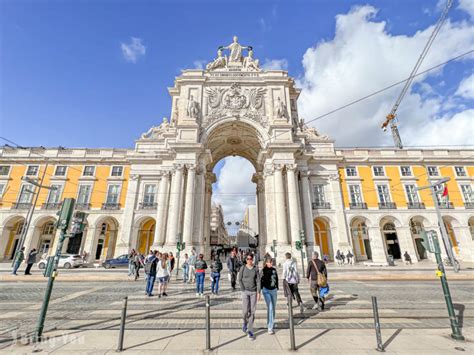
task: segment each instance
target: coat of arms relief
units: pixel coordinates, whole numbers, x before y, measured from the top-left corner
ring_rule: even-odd
[[[208,125],[220,118],[232,116],[240,118],[247,118],[256,121],[263,125],[267,125],[264,109],[264,96],[267,89],[261,88],[241,88],[239,83],[234,83],[229,87],[211,87],[206,89],[207,99],[207,112],[205,121]]]

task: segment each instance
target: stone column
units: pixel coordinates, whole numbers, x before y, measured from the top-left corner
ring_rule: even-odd
[[[380,228],[377,226],[375,227],[369,227],[368,232],[372,254],[372,262],[379,264],[388,265],[387,258],[387,252],[385,244],[384,237],[382,236]]]
[[[270,251],[273,244],[273,240],[277,240],[276,230],[275,225],[276,222],[275,217],[275,212],[274,187],[274,181],[273,168],[266,167],[263,174],[264,178],[264,187],[265,193],[264,192],[265,203],[265,213],[260,218],[265,219],[266,235],[266,251]]]
[[[315,234],[314,230],[312,206],[310,186],[309,179],[309,171],[300,171],[301,183],[302,200],[303,212],[303,219],[305,234],[308,246],[308,254],[314,249],[315,241]]]
[[[200,247],[199,252],[204,253],[205,257],[209,257],[210,253],[210,226],[211,210],[212,188],[212,183],[216,181],[215,174],[211,173],[207,173],[205,181],[205,188],[204,211],[204,225],[202,238],[199,242]]]
[[[176,245],[178,229],[180,208],[180,199],[182,191],[183,179],[183,165],[176,164],[174,169],[172,178],[171,193],[169,207],[169,212],[167,225],[166,242],[167,247],[173,247]]]
[[[285,204],[285,191],[282,172],[283,170],[283,165],[275,164],[274,167],[274,181],[275,185],[274,192],[275,202],[276,216],[277,236],[278,246],[288,246],[289,243],[288,238],[288,231],[286,211]]]
[[[153,245],[153,249],[157,249],[162,247],[165,242],[167,213],[168,209],[168,204],[169,190],[170,186],[169,179],[170,174],[168,171],[164,171],[162,174],[159,186],[157,210],[155,232]]]
[[[295,242],[300,239],[300,233],[301,229],[300,220],[300,207],[298,201],[298,196],[296,174],[295,176],[296,164],[290,164],[285,167],[287,167],[288,198],[289,216],[291,238],[291,242],[292,246],[295,245]]]
[[[131,248],[135,248],[135,243],[134,236],[132,231],[134,223],[135,210],[139,193],[138,188],[140,179],[138,175],[131,175],[129,180],[127,189],[126,193],[125,206],[123,207],[123,211],[121,225],[121,237],[116,240],[121,242],[116,246],[120,253],[127,254]]]
[[[87,261],[88,263],[92,263],[95,259],[95,258],[97,243],[95,239],[97,233],[97,227],[94,226],[96,225],[89,225],[87,229],[86,235],[83,237],[85,238],[84,249],[88,254]]]
[[[417,262],[419,261],[412,236],[410,230],[408,226],[404,227],[398,227],[396,228],[399,245],[401,253],[401,258],[403,263],[403,256],[406,250],[411,257],[412,261],[413,262]]]
[[[185,200],[184,213],[183,236],[183,242],[185,242],[187,246],[192,244],[192,236],[194,216],[193,217],[194,211],[195,189],[195,181],[196,167],[193,165],[188,165],[188,174],[187,179]]]
[[[331,237],[333,240],[333,246],[335,251],[338,249],[342,250],[346,250],[351,249],[353,254],[355,254],[352,245],[351,237],[348,228],[346,217],[344,212],[345,208],[343,201],[341,187],[340,182],[336,174],[336,176],[329,177],[328,181],[330,189],[331,209],[335,210],[335,219],[337,230],[338,231],[331,235]]]

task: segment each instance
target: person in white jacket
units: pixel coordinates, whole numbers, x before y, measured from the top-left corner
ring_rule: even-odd
[[[157,268],[157,278],[159,282],[159,292],[158,297],[164,296],[168,296],[166,292],[166,291],[170,276],[170,264],[168,258],[169,258],[167,253],[163,253],[158,263]]]
[[[296,300],[300,308],[300,312],[303,313],[304,311],[304,306],[298,289],[298,285],[300,281],[296,260],[292,259],[290,252],[285,254],[286,259],[283,265],[283,280],[288,283],[288,287],[291,292],[292,298]]]

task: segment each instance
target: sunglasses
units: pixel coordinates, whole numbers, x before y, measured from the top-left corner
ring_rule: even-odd
[[[247,260],[253,260],[253,258],[249,257],[248,256]]]

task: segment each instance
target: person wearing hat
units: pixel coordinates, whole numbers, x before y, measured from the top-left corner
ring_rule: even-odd
[[[311,294],[315,302],[315,306],[313,306],[313,309],[317,309],[324,310],[324,301],[329,289],[327,282],[327,270],[324,262],[319,259],[319,255],[317,252],[313,252],[311,261],[308,266],[306,274],[310,287]]]

